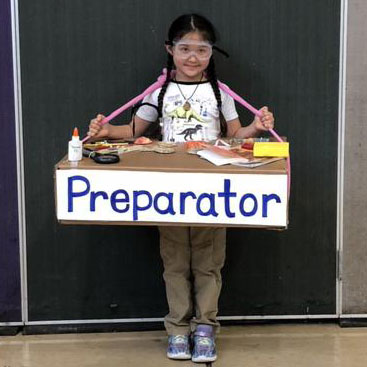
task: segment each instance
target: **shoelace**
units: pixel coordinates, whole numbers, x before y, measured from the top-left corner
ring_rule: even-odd
[[[197,356],[205,356],[203,357],[213,356],[215,353],[215,346],[214,341],[212,338],[208,337],[201,337],[203,336],[196,338],[196,343],[195,350],[194,354]]]
[[[175,335],[177,336],[173,336],[171,340],[172,342],[172,344],[186,344],[187,342],[187,336],[181,335]]]
[[[208,347],[212,345],[212,341],[211,338],[207,337],[201,337],[199,338],[198,339],[197,344],[199,344],[201,346],[208,346]]]

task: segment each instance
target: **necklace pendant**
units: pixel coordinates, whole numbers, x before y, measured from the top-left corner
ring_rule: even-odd
[[[183,107],[185,111],[189,111],[191,108],[191,104],[187,101],[186,101],[183,106]]]

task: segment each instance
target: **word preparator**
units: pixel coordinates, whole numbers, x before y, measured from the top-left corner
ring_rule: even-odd
[[[267,218],[271,209],[282,203],[282,198],[274,192],[258,193],[248,192],[240,193],[231,189],[231,179],[223,178],[222,183],[222,189],[215,192],[208,192],[195,190],[181,191],[164,191],[152,192],[148,189],[133,189],[127,184],[112,191],[108,192],[104,190],[94,190],[91,182],[85,175],[70,175],[67,179],[67,210],[70,214],[77,210],[79,204],[83,201],[84,208],[91,213],[98,211],[99,207],[107,205],[114,212],[128,217],[134,221],[138,221],[143,212],[152,211],[159,216],[177,216],[187,214],[188,210],[194,210],[196,215],[203,217],[219,217],[219,207],[223,209],[221,215],[227,218],[234,218],[238,216],[249,217],[259,215],[263,218]]]

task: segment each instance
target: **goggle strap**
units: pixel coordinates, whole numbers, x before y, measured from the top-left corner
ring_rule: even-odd
[[[228,58],[229,58],[229,54],[225,51],[214,45],[213,44],[212,48],[222,54]]]

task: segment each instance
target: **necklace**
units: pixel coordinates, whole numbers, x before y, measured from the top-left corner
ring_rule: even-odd
[[[186,98],[181,89],[179,85],[179,84],[175,78],[175,81],[177,86],[181,94],[185,101],[183,105],[183,107],[185,111],[189,111],[191,109],[191,105],[188,101],[191,99],[197,90],[203,77],[203,73],[201,76],[201,77],[194,90],[190,97]]]

